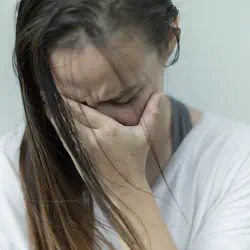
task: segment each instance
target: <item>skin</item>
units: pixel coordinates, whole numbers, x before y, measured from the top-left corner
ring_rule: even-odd
[[[153,249],[162,249],[177,250],[153,197],[151,187],[160,173],[153,151],[155,152],[162,170],[166,167],[171,154],[171,136],[170,132],[171,116],[171,107],[168,97],[163,93],[164,73],[164,64],[169,58],[159,59],[155,51],[149,51],[141,41],[136,39],[120,44],[120,39],[116,39],[110,46],[112,53],[101,52],[91,45],[87,45],[84,49],[58,49],[53,52],[51,58],[52,71],[59,91],[72,112],[76,126],[82,136],[82,141],[89,154],[93,156],[96,165],[101,173],[115,182],[124,185],[121,189],[108,186],[123,201],[123,205],[111,195],[111,199],[132,222],[140,237],[145,243],[148,249],[150,249],[145,233],[145,227]],[[140,191],[123,180],[104,158],[95,140],[97,137],[109,159],[116,163],[116,168],[134,185],[140,188]],[[200,120],[200,112],[194,109],[189,108],[193,125]],[[124,81],[122,84],[108,62],[107,58],[113,63]],[[143,128],[146,127],[153,144],[152,150],[148,145]],[[170,44],[170,54],[177,41],[173,40]],[[122,249],[127,250],[126,244],[120,238]],[[128,211],[127,207],[133,210],[137,216],[136,217]],[[144,226],[138,221],[138,217],[142,221]],[[82,116],[82,110],[86,116]]]
[[[112,118],[122,124],[128,126],[132,126],[137,125],[149,99],[152,94],[164,90],[164,66],[176,45],[176,40],[173,35],[169,45],[169,50],[165,57],[159,58],[155,51],[148,50],[146,45],[140,40],[135,38],[129,39],[123,34],[115,34],[109,46],[105,51],[100,51],[89,43],[85,48],[65,49],[58,49],[53,52],[51,58],[52,71],[59,91],[62,95],[72,100],[83,103]],[[166,135],[163,139],[162,135],[154,145],[158,163],[154,154],[150,149],[147,157],[146,168],[146,174],[149,185],[152,186],[161,172],[159,166],[162,170],[166,167],[171,155],[171,136],[170,132],[171,116],[171,105],[167,96],[165,116],[166,126],[162,134]],[[201,114],[198,110],[188,107],[191,117],[193,126],[199,121]],[[110,65],[110,60],[115,66],[124,81],[122,84]],[[178,18],[175,19],[174,26],[178,28]],[[132,98],[130,102],[128,102]]]
[[[164,87],[164,66],[168,58],[160,61],[155,51],[147,51],[141,41],[134,39],[122,45],[118,42],[112,44],[112,56],[111,60],[119,71],[126,83],[121,83],[104,55],[97,49],[91,45],[87,45],[84,49],[59,49],[54,51],[51,58],[53,74],[60,93],[64,96],[72,100],[83,103],[112,118],[122,124],[128,126],[132,126],[137,125],[142,114],[151,95],[156,92],[163,91]],[[171,116],[171,105],[167,96],[165,117],[166,121],[166,128],[160,133],[167,135],[156,142],[155,149],[162,170],[165,167],[171,155],[171,136],[170,132]],[[160,175],[160,171],[152,151],[149,151],[146,166],[146,175],[151,187],[155,182],[156,178]],[[194,109],[190,108],[191,117],[194,125],[199,120],[200,116],[200,112]],[[176,43],[173,42],[171,48],[172,51]],[[123,104],[131,99],[129,103]]]
[[[74,122],[79,135],[79,139],[88,153],[102,179],[102,187],[110,199],[129,220],[133,225],[139,238],[144,242],[146,249],[155,249],[159,250],[164,249],[173,250],[177,249],[162,218],[159,210],[153,196],[145,175],[145,168],[147,156],[150,149],[144,129],[147,128],[147,133],[154,142],[161,130],[166,127],[164,116],[166,112],[166,95],[160,91],[152,95],[148,101],[145,109],[139,121],[138,125],[128,127],[101,113],[94,109],[64,97],[63,99],[71,111]],[[63,139],[61,138],[64,145],[79,172],[81,168],[77,163]],[[118,235],[122,249],[126,250],[128,247]],[[49,117],[52,123],[55,127],[59,136],[60,132],[57,128],[52,117]],[[110,160],[116,164],[114,169],[110,164]],[[132,209],[133,213],[128,208]]]

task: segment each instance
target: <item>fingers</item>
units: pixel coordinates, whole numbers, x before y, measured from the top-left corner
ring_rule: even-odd
[[[75,124],[81,143],[86,150],[88,150],[88,152],[91,152],[93,148],[97,145],[98,138],[97,137],[98,133],[96,129],[92,128],[86,126],[80,122],[76,120],[75,120],[74,124]]]
[[[64,97],[62,97],[65,102],[68,106],[71,113],[74,118],[75,119],[86,126],[92,128],[99,129],[112,123],[114,121],[109,117],[104,115],[94,109],[91,108],[86,105],[74,101]]]
[[[154,130],[155,124],[156,124],[159,112],[159,108],[160,104],[162,98],[166,98],[164,93],[160,92],[156,92],[158,93],[155,93],[151,96],[143,113],[141,117],[139,125],[144,129],[144,131],[148,133],[148,134],[152,134],[152,133]]]
[[[76,128],[78,137],[80,138],[81,143],[84,147],[85,148],[89,150],[93,148],[94,145],[96,145],[97,137],[97,130],[86,126],[76,119],[74,120],[74,124]],[[48,110],[46,110],[46,114],[51,123],[55,129],[57,133],[65,148],[68,150],[68,148],[57,126],[55,121],[51,115],[50,114]]]

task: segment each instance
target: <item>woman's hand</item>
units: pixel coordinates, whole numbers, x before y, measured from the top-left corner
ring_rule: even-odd
[[[147,183],[145,173],[145,166],[150,144],[159,133],[161,117],[159,106],[162,98],[166,98],[165,93],[155,93],[150,98],[137,126],[130,127],[124,126],[112,119],[87,106],[63,97],[63,98],[71,113],[83,147],[88,153],[91,160],[97,169],[106,185],[113,190],[118,188],[119,186],[123,186],[126,188],[132,184],[137,187],[142,187]]]
[[[139,236],[145,243],[148,249],[162,249],[177,250],[158,208],[146,179],[145,174],[145,165],[149,149],[149,145],[159,138],[159,134],[164,130],[165,122],[164,115],[165,111],[166,97],[164,93],[155,93],[150,98],[138,125],[133,127],[127,127],[120,124],[114,120],[85,105],[80,104],[71,100],[64,98],[72,114],[76,128],[80,137],[79,139],[91,158],[98,170],[104,178],[102,179],[105,183],[123,202],[122,204],[113,200],[130,220],[137,231]],[[122,239],[120,238],[122,249],[127,250],[128,248]],[[131,184],[145,191],[144,193],[137,189],[131,190]],[[72,155],[63,140],[62,141],[71,156]],[[115,198],[112,194],[110,198]],[[59,137],[60,133],[57,129]],[[133,213],[128,208],[132,209]],[[124,187],[122,190],[120,186]],[[53,125],[55,126],[52,118]]]

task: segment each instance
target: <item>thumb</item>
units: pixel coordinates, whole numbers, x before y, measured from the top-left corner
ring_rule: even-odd
[[[147,105],[142,115],[140,120],[139,125],[143,130],[149,140],[155,134],[156,126],[157,122],[159,122],[158,120],[160,112],[160,105],[162,98],[166,98],[165,93],[159,92],[157,92],[153,94],[148,101]]]

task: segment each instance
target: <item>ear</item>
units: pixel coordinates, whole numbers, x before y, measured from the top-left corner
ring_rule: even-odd
[[[180,15],[176,16],[173,22],[172,26],[176,28],[179,28],[179,16]]]
[[[170,37],[169,41],[168,50],[166,54],[165,61],[165,63],[167,63],[169,58],[171,55],[173,51],[177,44],[177,40],[175,35],[173,31],[170,29],[169,33],[170,31],[169,37]],[[179,29],[180,32],[179,23],[179,17],[177,16],[174,20],[171,26],[175,29]]]

